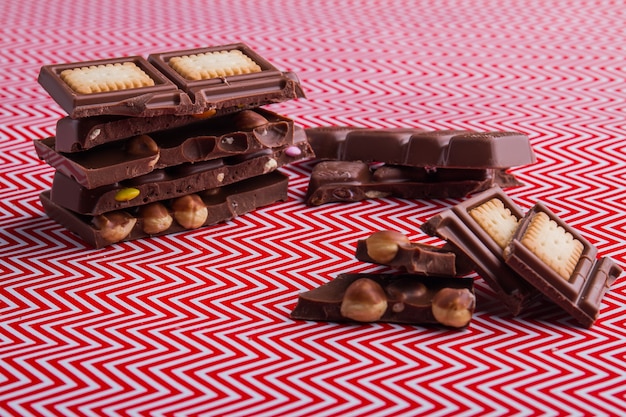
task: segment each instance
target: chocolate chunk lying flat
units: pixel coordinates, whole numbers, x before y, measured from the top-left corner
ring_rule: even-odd
[[[464,275],[472,271],[463,257],[457,257],[455,253],[443,247],[412,242],[405,236],[393,231],[380,231],[372,234],[365,239],[358,240],[355,255],[359,261],[374,263],[399,268],[409,273],[416,273],[429,276],[449,276]]]
[[[37,80],[56,102],[73,118],[107,115],[119,115],[139,117],[148,117],[166,114],[188,115],[209,112],[213,114],[233,112],[297,98],[305,97],[295,74],[279,71],[267,61],[244,44],[237,44],[169,52],[150,55],[147,60],[139,56],[42,66]]]
[[[245,110],[231,115],[209,119],[196,123],[147,135],[136,136],[125,140],[103,145],[82,152],[66,154],[56,151],[54,138],[33,141],[38,156],[66,176],[72,178],[79,184],[90,189],[114,183],[149,173],[155,169],[161,169],[187,163],[194,163],[293,144],[294,130],[292,121],[276,114],[260,110]]]
[[[460,203],[434,216],[420,226],[425,233],[445,240],[472,261],[478,274],[483,278],[513,315],[517,315],[536,300],[540,293],[516,272],[505,263],[503,252],[523,216],[522,210],[498,187],[494,187]]]
[[[552,300],[575,318],[579,323],[588,328],[592,326],[598,315],[601,301],[610,286],[624,271],[609,258],[597,259],[597,249],[576,231],[539,202],[525,215],[504,252],[506,263],[543,294]]]
[[[118,242],[175,233],[191,229],[177,220],[176,201],[163,201],[163,212],[169,221],[163,230],[156,232],[150,230],[149,226],[161,219],[151,218],[138,208],[108,214],[109,222],[106,215],[98,228],[94,223],[99,224],[94,217],[77,214],[56,204],[51,200],[49,190],[40,194],[40,199],[47,215],[81,238],[92,247],[101,248]],[[206,217],[200,226],[196,225],[192,228],[217,224],[276,202],[286,200],[288,196],[288,177],[278,172],[274,172],[246,180],[207,192],[199,193],[198,196],[206,207]],[[113,224],[116,218],[124,219],[117,225]]]
[[[475,307],[475,299],[473,287],[473,279],[467,278],[426,277],[413,274],[342,274],[331,281],[317,288],[299,294],[297,303],[290,316],[294,319],[318,321],[328,321],[387,322],[409,324],[436,324],[459,328],[465,327],[470,323]]]
[[[501,170],[489,169],[464,169],[442,168],[434,170],[418,167],[384,166],[378,167],[359,161],[322,161],[313,168],[306,196],[306,204],[313,206],[334,202],[354,202],[372,198],[394,197],[410,199],[431,198],[459,198],[488,189],[494,185],[509,187],[521,185],[513,176]]]
[[[148,174],[113,184],[91,189],[87,189],[72,179],[57,171],[54,176],[51,193],[51,199],[55,204],[81,214],[96,215],[115,210],[132,207],[156,201],[173,198],[184,195],[230,184],[272,171],[284,165],[313,156],[305,137],[298,135],[299,139],[294,139],[294,145],[284,146],[244,155],[240,155],[192,164],[185,164],[167,169],[154,170]]]
[[[440,168],[485,169],[504,169],[534,163],[536,159],[527,136],[518,132],[480,132],[457,130],[423,131],[419,129],[394,128],[390,129],[373,129],[338,127],[322,127],[306,129],[310,142],[318,158],[323,159],[350,161],[379,162],[395,165],[419,167]]]

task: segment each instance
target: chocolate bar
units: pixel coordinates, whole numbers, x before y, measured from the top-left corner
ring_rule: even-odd
[[[285,201],[288,196],[288,177],[280,172],[274,172],[198,194],[207,209],[206,217],[201,226],[195,225],[194,228],[211,225],[227,221],[261,207],[280,201]],[[44,191],[40,196],[40,200],[47,215],[81,238],[92,247],[101,248],[119,242],[180,232],[190,229],[177,221],[170,218],[171,223],[166,229],[156,232],[146,232],[150,219],[138,208],[112,213],[108,213],[111,218],[121,218],[129,227],[120,233],[111,227],[96,227],[94,217],[77,214],[56,204],[51,200],[49,191]],[[173,201],[164,201],[163,206],[171,217],[175,217]]]
[[[475,306],[475,298],[472,278],[457,278],[429,277],[412,274],[341,274],[331,281],[316,288],[299,294],[297,304],[290,314],[291,318],[301,320],[342,322],[383,322],[424,325],[441,325],[457,328],[463,328],[469,325]]]
[[[36,140],[34,144],[38,156],[66,176],[72,178],[79,184],[90,189],[114,183],[146,174],[156,169],[161,169],[185,163],[194,163],[293,144],[293,121],[265,110],[246,110],[230,115],[147,135],[136,136],[126,140],[103,145],[96,148],[78,153],[63,154],[55,149],[55,138]]]
[[[306,196],[306,205],[315,206],[333,202],[354,202],[373,198],[394,197],[410,199],[431,198],[459,198],[485,190],[495,185],[506,187],[521,185],[514,177],[503,170],[487,169],[465,169],[443,168],[432,170],[420,167],[388,166],[389,165],[378,166],[359,161],[322,161],[313,167]]]
[[[486,169],[504,169],[534,163],[536,159],[528,137],[522,133],[498,131],[482,132],[455,130],[424,131],[419,129],[401,128],[389,128],[375,129],[340,127],[321,127],[306,129],[307,136],[318,159],[349,161],[378,162],[387,164],[416,167],[441,168]]]
[[[57,171],[54,175],[50,199],[56,204],[81,214],[96,215],[115,210],[126,208],[231,184],[255,176],[267,173],[286,164],[314,156],[304,135],[294,132],[294,144],[260,151],[250,154],[237,155],[229,157],[190,164],[183,164],[171,168],[155,170],[147,174],[112,184],[90,189],[84,187],[71,178]]]
[[[538,299],[540,293],[516,272],[506,264],[503,251],[524,215],[522,211],[500,188],[496,186],[472,197],[451,208],[447,209],[432,217],[419,227],[426,233],[445,240],[472,261],[477,272],[495,292],[497,296],[513,315],[517,315]]]
[[[581,235],[541,203],[537,204],[527,212],[504,252],[505,263],[542,293],[570,314],[583,326],[589,328],[596,321],[602,299],[612,283],[620,276],[623,270],[608,257],[597,259],[597,249]]]
[[[464,275],[470,273],[474,268],[461,256],[457,256],[453,251],[446,248],[409,241],[407,237],[397,232],[391,231],[380,231],[372,234],[365,239],[358,240],[355,255],[358,260],[366,262],[390,266],[412,273],[435,276],[449,276]]]
[[[140,117],[149,117],[167,114],[183,115],[202,114],[224,114],[303,97],[304,93],[295,74],[280,71],[244,44],[239,43],[228,45],[152,54],[146,59],[140,56],[133,56],[82,62],[47,65],[41,68],[38,79],[39,83],[62,108],[73,118],[112,115]],[[175,70],[173,62],[186,60],[190,61],[190,69],[201,67],[209,61],[200,58],[214,54],[228,54],[236,52],[242,60],[251,61],[257,69],[246,74],[221,70],[229,68],[223,67],[214,75],[197,77],[188,75],[181,69]],[[86,79],[98,79],[95,85],[83,85]]]

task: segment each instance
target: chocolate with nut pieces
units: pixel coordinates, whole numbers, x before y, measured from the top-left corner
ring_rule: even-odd
[[[290,314],[291,318],[300,320],[346,322],[384,322],[420,325],[439,325],[455,328],[465,328],[470,324],[475,307],[475,298],[472,278],[463,278],[426,277],[415,274],[341,274],[334,279],[314,289],[299,294],[297,304]]]

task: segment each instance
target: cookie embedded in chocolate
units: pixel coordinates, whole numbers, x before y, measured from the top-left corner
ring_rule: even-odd
[[[608,257],[597,258],[597,249],[579,233],[541,203],[538,203],[526,213],[504,251],[504,257],[507,264],[540,292],[570,314],[583,326],[590,328],[598,317],[601,301],[610,286],[624,271]]]
[[[294,319],[317,321],[350,322],[384,322],[420,325],[441,325],[453,328],[465,328],[470,324],[475,307],[475,298],[472,278],[463,278],[426,277],[415,274],[341,274],[331,281],[316,288],[299,294],[297,303],[290,316]]]
[[[494,187],[437,214],[420,226],[421,230],[430,235],[440,237],[472,261],[476,271],[495,292],[497,296],[513,315],[517,315],[537,300],[540,293],[507,264],[504,257],[504,249],[516,230],[518,223],[524,215],[521,209],[498,187]]]
[[[296,74],[280,71],[246,45],[242,43],[152,54],[146,59],[139,56],[133,56],[91,61],[46,65],[41,68],[38,79],[39,83],[62,108],[73,118],[113,115],[140,117],[150,117],[168,114],[182,115],[205,114],[225,114],[297,98],[305,97]],[[204,55],[215,53],[232,55],[232,59],[221,61],[196,59]],[[195,70],[206,72],[217,71],[214,77],[188,75]],[[244,61],[251,63],[255,71],[242,69]]]

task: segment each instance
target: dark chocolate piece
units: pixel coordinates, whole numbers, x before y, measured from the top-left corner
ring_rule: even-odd
[[[243,43],[155,54],[150,55],[147,60],[139,56],[134,56],[93,61],[48,65],[42,67],[38,79],[39,83],[62,108],[73,118],[77,118],[107,115],[116,115],[140,117],[148,117],[170,114],[182,115],[201,114],[207,112],[211,114],[232,112],[303,97],[303,93],[296,75],[278,70]],[[171,68],[168,61],[174,57],[178,57],[231,50],[238,50],[258,64],[261,70],[255,73],[219,77],[197,81],[186,79]],[[153,85],[98,92],[82,93],[75,91],[61,76],[62,71],[94,66],[123,64],[129,63],[141,69],[152,81]]]
[[[55,149],[55,137],[33,142],[38,156],[66,176],[72,178],[79,184],[90,189],[114,183],[149,173],[155,169],[160,169],[186,163],[193,163],[293,144],[293,122],[281,116],[260,109],[256,111],[246,110],[238,113],[164,131],[152,133],[148,138],[144,135],[125,140],[103,145],[93,149],[78,153],[62,154]],[[150,142],[151,146],[144,145],[141,150],[135,150],[142,145],[133,145],[142,140]],[[254,120],[263,125],[255,126],[246,124]]]
[[[113,184],[91,189],[87,189],[75,181],[59,172],[55,172],[51,193],[51,200],[58,205],[81,214],[96,215],[115,210],[122,209],[227,185],[252,177],[270,172],[284,165],[314,156],[304,136],[296,134],[294,139],[295,144],[248,154],[235,156],[191,164],[183,164],[172,168],[156,170],[144,175]]]
[[[410,199],[433,198],[459,198],[488,189],[495,185],[506,187],[520,185],[512,176],[500,170],[488,169],[454,169],[442,168],[434,170],[418,167],[384,166],[378,167],[359,161],[322,161],[313,168],[310,179],[305,202],[312,206],[333,202],[354,202],[373,198],[394,197]]]
[[[612,283],[620,276],[623,270],[608,257],[597,259],[597,249],[586,239],[541,203],[537,203],[532,209],[527,212],[504,252],[504,256],[508,265],[539,291],[560,306],[586,328],[591,327],[597,318],[602,299]],[[560,252],[560,247],[552,248],[550,240],[559,241],[560,236],[564,240],[563,245],[570,249],[575,247],[580,253],[575,255],[576,262],[571,264],[573,269],[571,273],[562,271],[566,264],[566,255],[574,255]],[[539,221],[544,223],[543,233],[536,237],[530,235],[536,231]],[[547,245],[547,249],[542,249],[540,245]],[[545,215],[540,219],[536,216]],[[534,247],[537,242],[540,247]]]
[[[208,209],[208,216],[203,226],[208,226],[227,221],[261,207],[269,205],[279,201],[285,201],[288,197],[288,177],[280,172],[274,172],[246,180],[217,189],[210,192],[201,193],[200,197]],[[176,233],[188,230],[174,220],[168,229],[157,233],[148,233],[144,232],[145,219],[138,215],[136,210],[130,210],[126,212],[136,221],[129,234],[120,240],[112,241],[93,225],[93,217],[78,214],[57,205],[51,200],[49,190],[40,194],[40,199],[47,215],[81,238],[92,247],[101,248],[115,243],[149,237]],[[166,206],[171,210],[170,202],[165,202]]]
[[[423,131],[419,129],[391,128],[374,129],[335,127],[323,127],[306,129],[310,142],[318,158],[347,161],[380,162],[388,164],[407,166],[437,168],[486,169],[504,169],[534,163],[536,159],[527,135],[517,132],[480,132],[457,130]]]
[[[429,277],[412,274],[342,274],[333,280],[314,289],[299,294],[297,304],[289,316],[294,319],[305,320],[343,322],[352,320],[341,314],[341,305],[347,288],[356,281],[365,278],[375,281],[383,288],[387,299],[387,307],[382,317],[375,321],[408,324],[440,325],[445,324],[438,321],[433,313],[433,298],[440,290],[448,288],[453,289],[466,290],[472,302],[474,297],[473,278],[457,278]],[[473,301],[469,307],[469,313],[473,313],[474,306]]]
[[[468,274],[472,271],[467,269],[466,264],[461,262],[457,268],[457,256],[452,252],[440,247],[414,242],[398,245],[398,251],[395,257],[389,262],[380,262],[372,258],[368,252],[367,239],[357,241],[355,256],[360,261],[385,265],[401,269],[409,273],[415,273],[430,276],[452,276]]]
[[[518,221],[523,217],[523,211],[498,187],[494,187],[462,202],[454,207],[445,210],[434,216],[421,225],[421,230],[430,235],[438,237],[446,241],[462,253],[474,263],[476,271],[495,292],[498,297],[513,315],[517,315],[534,302],[539,297],[539,292],[529,284],[505,263],[503,252],[504,248],[498,244],[494,237],[469,214],[471,210],[492,200],[499,200],[505,209]]]

